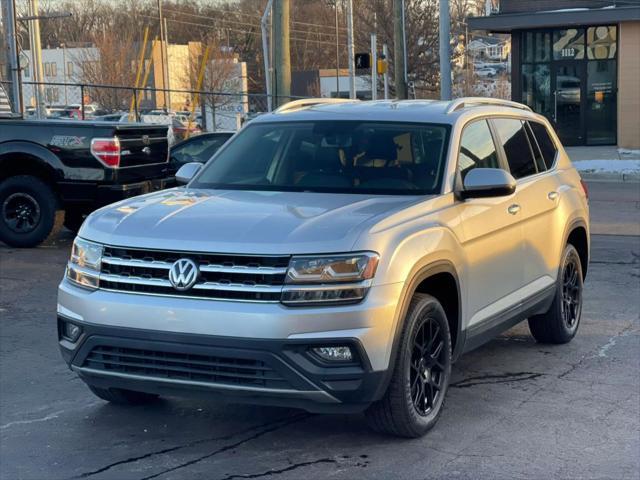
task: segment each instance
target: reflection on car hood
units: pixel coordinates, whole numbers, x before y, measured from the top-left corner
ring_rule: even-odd
[[[103,208],[93,213],[85,222],[80,232],[80,237],[111,245],[155,249],[233,253],[279,254],[338,252],[351,250],[359,235],[382,218],[425,198],[412,196],[374,196],[370,195],[222,190],[202,190],[177,188],[126,200]]]

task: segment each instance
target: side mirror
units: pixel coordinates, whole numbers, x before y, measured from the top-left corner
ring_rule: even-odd
[[[197,162],[190,162],[182,165],[176,173],[175,177],[178,184],[181,185],[187,184],[200,170],[204,164]]]
[[[508,196],[515,192],[516,186],[516,181],[510,173],[502,169],[490,168],[476,168],[469,171],[465,177],[463,184],[463,189],[459,192],[462,199],[473,198]]]

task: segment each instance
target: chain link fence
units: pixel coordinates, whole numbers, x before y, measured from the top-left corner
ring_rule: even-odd
[[[68,118],[78,120],[100,119],[113,121],[158,123],[171,121],[186,124],[188,129],[192,124],[206,131],[237,130],[244,122],[281,104],[291,100],[306,97],[294,97],[280,98],[259,93],[220,92],[142,87],[143,88],[82,83],[32,82],[22,82],[22,98],[26,117],[36,116],[36,100],[38,95],[42,95],[46,118]],[[11,82],[2,82],[7,90]]]

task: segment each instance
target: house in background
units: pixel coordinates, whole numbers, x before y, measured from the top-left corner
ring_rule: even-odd
[[[565,145],[617,145],[622,148],[640,149],[640,0],[501,0],[497,9],[487,16],[469,18],[468,25],[471,30],[511,34],[511,95],[513,100],[528,104],[533,110],[546,116],[552,122]]]
[[[508,38],[489,36],[482,36],[484,37],[472,39],[467,46],[469,56],[474,60],[483,61],[503,62],[509,59],[510,47],[510,43]]]

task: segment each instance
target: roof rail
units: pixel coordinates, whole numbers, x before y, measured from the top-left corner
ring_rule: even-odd
[[[353,99],[331,98],[308,98],[291,101],[285,104],[276,109],[273,113],[283,113],[291,110],[318,105],[329,104],[350,103],[359,101]]]
[[[481,97],[464,97],[450,101],[444,113],[449,114],[466,107],[488,105],[501,106],[519,109],[532,112],[532,110],[529,106],[519,103],[507,100]]]

